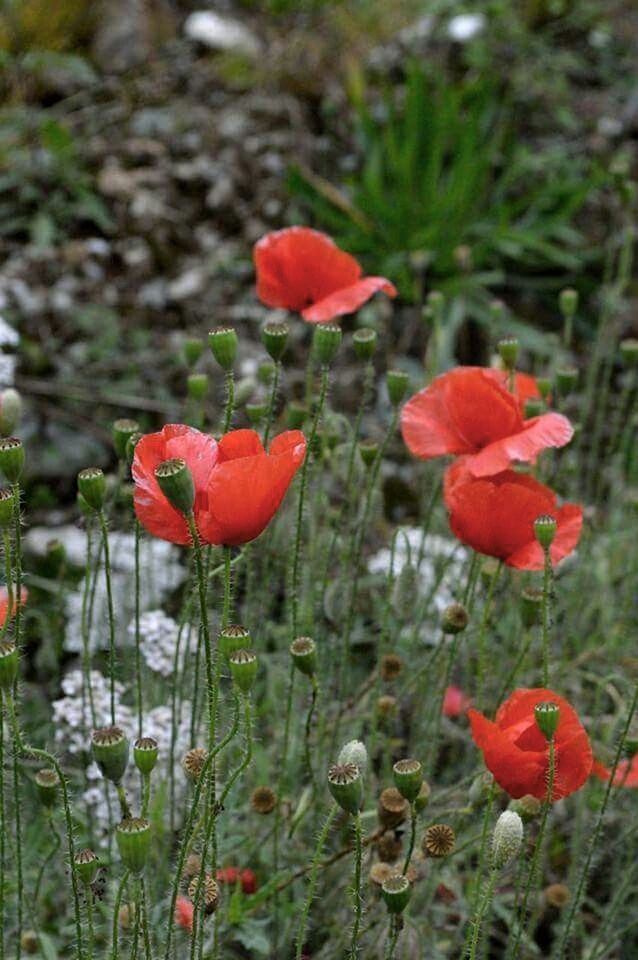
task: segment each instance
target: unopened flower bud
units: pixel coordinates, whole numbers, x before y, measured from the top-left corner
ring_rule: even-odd
[[[15,497],[11,489],[5,488],[0,491],[0,528],[5,529],[12,525],[14,517]]]
[[[377,341],[377,334],[375,330],[371,328],[364,327],[355,331],[352,338],[353,347],[357,359],[364,361],[371,359],[375,352]]]
[[[121,418],[113,422],[112,429],[112,437],[114,450],[119,460],[126,460],[127,456],[127,444],[130,436],[139,432],[139,423],[133,419]]]
[[[16,645],[11,641],[0,642],[0,689],[9,692],[12,690],[18,674],[19,659]]]
[[[494,829],[492,841],[492,859],[495,869],[501,869],[518,856],[523,842],[523,823],[520,816],[512,810],[506,810],[499,816]]]
[[[620,350],[623,363],[627,366],[634,366],[638,364],[638,339],[634,338],[626,338],[620,342]]]
[[[368,761],[368,755],[367,750],[363,742],[359,740],[350,740],[342,748],[339,754],[337,761],[339,765],[354,764],[358,767],[362,774],[366,772]]]
[[[241,625],[235,624],[229,624],[220,631],[218,638],[218,648],[224,657],[228,658],[234,653],[242,649],[249,649],[252,645],[252,637],[250,631]]]
[[[358,448],[361,459],[365,466],[372,466],[377,458],[379,449],[378,442],[367,440],[359,443]]]
[[[330,365],[336,356],[340,347],[342,338],[342,332],[341,327],[336,324],[319,324],[314,328],[313,341],[313,349],[320,363],[324,366]]]
[[[215,359],[221,368],[226,371],[230,371],[234,363],[236,357],[238,346],[238,339],[236,331],[232,328],[228,327],[217,327],[209,332],[208,337],[209,346]]]
[[[90,508],[96,511],[100,511],[104,504],[106,496],[106,479],[102,470],[96,467],[90,467],[79,472],[77,479],[78,491]]]
[[[546,701],[536,705],[534,709],[535,720],[538,727],[548,741],[552,740],[557,730],[560,718],[560,709],[558,705],[550,701]]]
[[[269,322],[264,327],[261,335],[262,343],[272,359],[276,362],[280,360],[284,353],[287,345],[289,329],[286,323],[279,323]]]
[[[0,394],[0,436],[9,436],[14,433],[20,422],[22,414],[22,400],[18,391],[11,387],[3,390]]]
[[[304,405],[293,401],[291,401],[288,405],[286,412],[286,421],[288,429],[293,430],[301,429],[308,415],[308,410]]]
[[[299,637],[294,640],[290,646],[290,653],[295,667],[308,676],[313,676],[316,672],[318,664],[317,648],[314,640],[309,637]]]
[[[94,882],[99,868],[99,861],[97,856],[93,850],[87,848],[79,851],[75,854],[74,861],[74,865],[75,871],[82,883],[87,886]]]
[[[206,373],[200,373],[190,373],[187,379],[187,391],[188,397],[197,402],[203,401],[209,393],[209,379]]]
[[[379,798],[377,810],[378,818],[381,825],[387,829],[396,827],[406,819],[409,811],[409,803],[401,793],[394,787],[390,787],[383,790]]]
[[[542,613],[543,595],[542,590],[535,588],[527,587],[521,592],[519,608],[521,617],[524,627],[529,628],[541,622]]]
[[[201,338],[189,337],[184,340],[182,347],[183,356],[187,366],[194,367],[204,351],[204,345]]]
[[[518,339],[514,337],[507,337],[500,340],[497,344],[497,351],[506,369],[511,371],[515,369],[519,354],[520,346]]]
[[[469,621],[469,616],[465,607],[459,603],[452,603],[444,609],[441,619],[441,628],[444,633],[449,634],[457,634],[465,630]]]
[[[46,807],[52,807],[56,802],[60,783],[60,779],[55,769],[51,768],[46,768],[38,771],[35,775],[35,782],[37,793],[41,803]]]
[[[531,795],[526,795],[510,802],[509,808],[519,815],[524,820],[530,820],[539,815],[542,809],[542,801]]]
[[[328,786],[335,802],[345,811],[352,814],[358,813],[363,797],[363,788],[361,772],[358,766],[352,762],[344,764],[333,764],[328,771]]]
[[[134,761],[137,768],[142,774],[150,774],[154,768],[157,762],[159,751],[158,743],[156,739],[152,737],[140,737],[134,742],[133,753]]]
[[[116,839],[121,858],[125,867],[135,875],[140,875],[143,871],[147,861],[151,840],[151,833],[149,821],[143,818],[134,817],[122,820],[116,827]]]
[[[105,778],[116,784],[120,783],[127,767],[129,755],[129,741],[122,729],[116,726],[108,726],[93,731],[91,743],[93,757]]]
[[[277,797],[274,791],[268,786],[263,785],[255,788],[251,795],[251,805],[254,811],[261,815],[267,815],[273,812],[277,804]]]
[[[198,781],[201,775],[207,756],[207,752],[204,748],[196,747],[188,751],[185,755],[182,761],[182,768],[189,779],[194,782]]]
[[[456,843],[456,838],[454,830],[448,824],[434,824],[426,829],[422,842],[422,848],[424,855],[436,858],[442,858],[447,856],[454,850]]]
[[[232,653],[228,659],[230,670],[233,680],[236,685],[244,694],[248,694],[253,688],[257,674],[258,667],[258,663],[256,654],[250,650],[241,649]]]
[[[563,316],[570,318],[574,316],[578,308],[578,292],[572,288],[564,288],[559,295],[559,307]]]
[[[393,406],[398,406],[403,399],[407,390],[409,383],[409,375],[405,372],[401,370],[389,370],[386,375],[386,382],[390,401]]]
[[[191,513],[195,500],[195,489],[191,472],[184,460],[180,458],[174,458],[162,462],[155,469],[155,477],[162,492],[171,505],[182,513],[187,515]]]
[[[578,369],[571,367],[564,367],[556,370],[556,384],[558,391],[561,396],[568,396],[575,388],[578,381]]]
[[[396,875],[390,877],[383,882],[381,889],[382,896],[390,914],[401,914],[406,907],[410,899],[411,893],[411,888],[407,877],[402,875]]]
[[[417,760],[413,759],[404,759],[395,763],[393,767],[393,777],[395,785],[403,797],[411,803],[415,801],[419,794],[423,779],[421,763]]]
[[[534,522],[533,526],[536,539],[545,552],[549,550],[554,540],[557,527],[556,519],[550,515],[540,515]]]

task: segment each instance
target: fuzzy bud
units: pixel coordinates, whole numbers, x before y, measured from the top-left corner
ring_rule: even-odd
[[[418,760],[412,759],[402,759],[394,764],[393,769],[393,778],[396,787],[403,797],[411,803],[415,801],[419,794],[423,780],[422,769],[422,765]]]
[[[93,731],[91,742],[93,757],[105,778],[116,784],[120,783],[127,767],[129,755],[129,741],[122,729],[116,726],[109,726]]]
[[[313,342],[313,349],[321,365],[326,366],[330,365],[336,356],[340,347],[342,339],[342,332],[341,327],[336,324],[321,324],[314,327]]]
[[[275,362],[280,361],[286,349],[288,339],[289,331],[287,324],[283,323],[268,322],[264,327],[261,334],[262,343],[270,356]]]
[[[142,774],[150,774],[154,768],[157,762],[159,750],[157,740],[152,737],[140,737],[134,742],[133,753],[134,761],[137,768]]]
[[[299,637],[294,640],[290,646],[290,653],[295,667],[301,672],[309,676],[313,676],[316,672],[318,664],[317,648],[314,640],[309,637]]]
[[[121,858],[126,868],[130,870],[134,875],[140,875],[144,870],[149,852],[151,839],[151,833],[149,821],[145,819],[136,817],[122,820],[116,827],[116,839]]]
[[[353,764],[358,767],[362,775],[365,774],[368,763],[368,755],[367,750],[363,742],[359,740],[350,740],[342,748],[339,754],[337,763],[340,765]]]
[[[78,492],[91,509],[96,511],[100,511],[104,504],[106,496],[106,479],[102,470],[96,467],[82,469],[78,475],[77,480]]]
[[[374,354],[377,343],[377,334],[375,330],[371,328],[364,327],[355,331],[352,338],[353,347],[357,359],[364,361],[370,360]]]
[[[155,469],[155,477],[162,492],[171,505],[182,513],[187,515],[191,513],[195,499],[195,489],[191,472],[184,460],[180,458],[174,458],[162,462]]]
[[[22,400],[18,391],[11,387],[3,390],[0,394],[0,436],[9,436],[14,433],[20,422],[22,415]]]
[[[352,814],[358,813],[363,797],[363,787],[361,773],[358,766],[353,763],[331,765],[328,771],[328,786],[335,802],[345,811]]]
[[[523,823],[519,814],[511,810],[506,810],[499,816],[494,829],[492,841],[492,859],[495,869],[501,869],[518,856],[523,842]]]
[[[258,667],[258,663],[256,654],[250,650],[241,649],[232,653],[228,659],[231,674],[235,685],[245,694],[249,694],[254,685],[257,674]]]
[[[222,369],[228,372],[232,369],[236,357],[238,346],[238,339],[236,331],[230,327],[217,327],[209,332],[208,337],[209,346],[214,357],[217,362]]]

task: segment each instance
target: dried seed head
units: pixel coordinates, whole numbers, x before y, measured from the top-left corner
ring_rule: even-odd
[[[569,888],[563,884],[557,883],[547,886],[543,892],[545,900],[549,905],[558,909],[565,907],[571,898]]]
[[[208,872],[203,879],[201,896],[203,896],[205,907],[205,911],[207,915],[214,913],[218,904],[219,888],[217,883]],[[188,895],[191,900],[195,900],[200,882],[200,876],[194,876],[188,887]]]
[[[495,826],[492,841],[492,859],[495,868],[501,869],[518,856],[523,842],[523,823],[519,814],[511,810],[506,810],[499,817]]]
[[[380,673],[383,680],[388,682],[397,679],[402,670],[403,664],[401,657],[396,654],[387,654],[381,659]]]
[[[371,867],[369,877],[371,882],[380,887],[384,881],[388,879],[394,875],[394,869],[386,862],[377,862]]]
[[[377,843],[377,851],[380,861],[387,863],[394,863],[400,855],[402,850],[402,843],[400,838],[396,835],[394,831],[386,831],[379,839]]]
[[[378,815],[379,821],[384,827],[389,828],[395,827],[405,820],[409,810],[409,803],[394,786],[383,790],[380,796],[378,806]]]
[[[456,838],[454,830],[448,824],[434,824],[426,829],[422,842],[422,850],[425,856],[439,858],[448,856],[454,849],[456,842]]]
[[[192,853],[188,856],[182,874],[183,879],[190,879],[200,873],[202,868],[201,859],[198,854]]]
[[[27,955],[36,955],[39,951],[39,943],[37,933],[32,930],[26,930],[21,934],[20,942],[22,949]]]
[[[262,815],[267,815],[274,811],[277,803],[277,797],[274,791],[268,785],[263,785],[255,788],[251,795],[251,805],[254,811]]]
[[[393,717],[396,713],[397,705],[397,699],[390,695],[384,695],[377,700],[377,710],[380,717],[386,719]]]
[[[185,773],[190,780],[197,782],[200,776],[207,757],[207,752],[204,748],[196,747],[188,751],[185,755],[182,761],[182,766]]]
[[[465,630],[469,621],[469,616],[465,607],[459,603],[452,603],[444,609],[441,619],[441,628],[444,633],[455,635]]]

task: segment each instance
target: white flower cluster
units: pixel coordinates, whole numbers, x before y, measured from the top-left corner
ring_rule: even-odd
[[[52,704],[56,743],[69,753],[77,754],[88,750],[90,745],[90,734],[93,729],[110,723],[110,690],[109,681],[100,673],[94,670],[90,671],[88,687],[85,687],[82,671],[73,669],[62,681],[63,698],[56,700]],[[118,722],[123,727],[131,723],[131,709],[121,704],[124,687],[120,682],[115,684],[115,703]],[[93,720],[93,712],[95,716],[95,724]]]
[[[4,352],[6,348],[12,349],[17,347],[20,338],[16,330],[11,326],[7,322],[1,315],[0,317],[0,388],[8,387],[13,385],[15,378],[15,371],[17,363],[17,359],[15,355]]]
[[[168,616],[161,610],[151,610],[143,614],[140,618],[140,650],[145,661],[150,670],[165,677],[171,676],[174,671],[174,661],[179,629],[178,625],[175,620]],[[129,625],[128,632],[130,637],[135,638],[135,621]]]

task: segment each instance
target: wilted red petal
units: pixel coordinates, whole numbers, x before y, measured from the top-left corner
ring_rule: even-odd
[[[534,463],[538,454],[543,450],[552,447],[562,447],[570,441],[573,435],[573,429],[567,418],[557,413],[549,413],[523,421],[523,429],[519,432],[496,441],[486,446],[477,454],[467,458],[467,467],[472,474],[478,477],[491,475],[507,469],[510,464],[516,461]]]
[[[347,287],[340,288],[302,311],[302,318],[311,323],[318,323],[327,322],[336,317],[355,312],[377,292],[383,292],[392,297],[397,296],[397,291],[393,284],[384,277],[368,276]]]
[[[471,703],[471,700],[460,687],[454,685],[450,685],[446,688],[442,708],[443,715],[449,718],[454,718],[460,716],[466,712]]]

